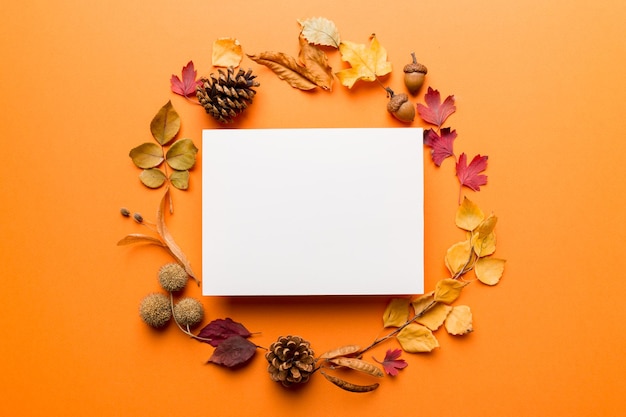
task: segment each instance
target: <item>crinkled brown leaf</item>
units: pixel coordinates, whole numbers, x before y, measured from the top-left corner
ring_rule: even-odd
[[[266,66],[274,72],[278,77],[286,82],[293,87],[302,90],[311,90],[316,88],[317,84],[309,78],[310,76],[305,68],[297,63],[296,59],[282,52],[263,52],[257,55],[248,55],[249,58],[259,64]]]
[[[407,298],[394,298],[390,300],[383,315],[383,319],[384,327],[400,327],[408,320],[410,300]]]
[[[183,171],[175,171],[171,174],[169,179],[172,185],[176,188],[182,190],[188,190],[190,174],[188,170]]]
[[[246,363],[253,357],[256,351],[256,345],[240,335],[235,335],[228,338],[221,343],[217,347],[214,351],[208,362],[231,368],[240,366]]]
[[[139,176],[142,183],[146,186],[150,188],[158,188],[162,186],[165,182],[167,178],[165,174],[161,170],[157,168],[153,168],[149,169],[144,169]]]
[[[238,40],[233,38],[223,37],[224,38],[219,38],[214,41],[212,51],[212,65],[218,67],[237,67],[240,63],[243,57],[243,53],[241,45]]]
[[[425,326],[432,331],[436,331],[444,322],[452,308],[451,306],[442,303],[438,303],[431,308],[423,315],[416,320],[416,322]]]
[[[323,89],[330,91],[332,88],[333,76],[332,69],[328,63],[328,59],[326,53],[319,48],[308,43],[304,36],[300,35],[299,37],[300,47],[299,59],[307,71],[306,75],[308,79]]]
[[[245,327],[243,324],[234,321],[230,318],[226,318],[224,319],[217,319],[212,321],[201,330],[197,336],[205,340],[200,341],[205,341],[215,347],[218,346],[227,339],[234,336],[240,336],[244,338],[248,338],[252,335]]]
[[[187,170],[192,168],[196,161],[196,155],[198,150],[191,139],[180,139],[173,144],[168,150],[166,154],[166,161],[171,167],[177,170]]]
[[[132,244],[142,243],[149,244],[154,244],[159,246],[166,247],[166,246],[161,240],[148,235],[140,234],[129,234],[116,243],[118,246],[122,246]]]
[[[171,141],[177,134],[180,128],[181,123],[180,121],[180,117],[172,105],[171,101],[168,101],[158,112],[151,121],[150,126],[151,133],[157,142],[162,145],[165,145]]]
[[[448,333],[454,335],[463,335],[473,331],[472,324],[472,314],[469,306],[463,305],[459,306],[454,306],[446,319],[445,323],[445,327]]]
[[[457,210],[455,220],[456,225],[463,230],[472,231],[481,224],[484,219],[484,214],[480,208],[466,197],[465,196],[463,201]]]
[[[315,17],[302,20],[298,20],[298,22],[302,27],[302,34],[308,42],[313,44],[333,47],[338,48],[340,43],[340,36],[336,26],[331,20],[321,17]]]
[[[464,241],[455,243],[447,251],[445,258],[445,265],[453,276],[455,276],[469,267],[473,255],[470,241],[469,239]]]
[[[496,285],[502,277],[506,260],[503,259],[489,258],[479,258],[476,263],[474,272],[478,280],[483,283],[489,285]]]
[[[434,299],[439,302],[447,304],[454,302],[459,296],[462,290],[469,282],[461,282],[451,278],[447,278],[439,281],[436,285]]]
[[[161,164],[164,159],[163,151],[161,147],[154,143],[144,143],[130,150],[129,155],[136,166],[140,168],[147,169],[156,167]]]
[[[404,351],[411,353],[429,352],[433,350],[434,348],[439,347],[439,343],[431,331],[424,326],[412,322],[398,333],[397,338]]]

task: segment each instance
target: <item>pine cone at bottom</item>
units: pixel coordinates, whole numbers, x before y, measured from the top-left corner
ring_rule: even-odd
[[[299,384],[306,383],[314,370],[316,361],[314,356],[314,352],[310,347],[310,343],[297,336],[281,337],[271,345],[265,356],[269,364],[268,371],[272,380],[276,382],[281,382],[283,386],[289,387],[295,384]]]

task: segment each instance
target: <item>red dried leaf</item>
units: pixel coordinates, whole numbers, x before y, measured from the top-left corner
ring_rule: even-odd
[[[437,134],[434,129],[427,129],[424,133],[424,145],[425,145],[431,148],[431,156],[436,166],[440,166],[443,161],[447,158],[454,155],[453,150],[453,143],[457,135],[456,131],[449,128],[443,128],[441,131],[441,135]]]
[[[487,168],[487,163],[488,157],[486,156],[476,155],[468,166],[466,154],[462,152],[456,165],[456,170],[457,176],[460,182],[461,186],[465,186],[475,191],[479,191],[481,186],[487,184],[487,175],[478,174]]]
[[[406,368],[408,365],[404,359],[399,359],[402,352],[402,349],[396,349],[392,350],[387,350],[384,360],[382,362],[374,358],[377,362],[383,365],[383,368],[388,375],[393,376],[398,375],[398,370]]]
[[[251,333],[240,323],[236,322],[229,318],[224,319],[218,319],[214,320],[207,325],[199,332],[198,336],[203,339],[208,339],[207,342],[213,346],[216,347],[223,343],[227,339],[234,336],[240,336],[246,338],[250,337]]]
[[[417,109],[419,116],[426,122],[435,125],[440,128],[448,117],[455,112],[456,108],[454,105],[454,96],[448,96],[442,104],[439,90],[433,90],[430,86],[424,98],[426,105],[421,104],[417,104]]]
[[[196,80],[197,72],[194,68],[194,64],[191,60],[187,65],[183,67],[182,72],[182,80],[177,76],[173,74],[171,78],[171,90],[175,93],[186,97],[192,95],[196,95],[196,87],[201,84],[201,80]]]
[[[256,345],[251,342],[247,339],[239,335],[235,335],[228,338],[221,343],[214,351],[208,362],[213,363],[231,368],[243,365],[253,357],[256,351]]]

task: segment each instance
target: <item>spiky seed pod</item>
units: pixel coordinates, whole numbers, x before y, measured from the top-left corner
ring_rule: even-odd
[[[228,123],[232,122],[234,118],[242,112],[251,104],[256,92],[253,88],[261,85],[255,80],[256,76],[252,74],[252,70],[245,71],[240,69],[235,73],[234,67],[228,67],[225,73],[222,69],[218,69],[218,74],[211,74],[209,78],[202,78],[201,83],[196,90],[196,94],[199,101],[206,111],[209,114],[221,123]]]
[[[268,371],[272,380],[278,382],[287,387],[296,384],[306,383],[309,379],[315,367],[316,360],[313,351],[310,347],[310,343],[297,336],[281,337],[271,345],[265,357],[269,364]]]
[[[202,304],[194,298],[187,297],[180,300],[174,307],[174,318],[182,327],[194,327],[202,321],[204,314],[204,310]]]
[[[145,323],[155,328],[159,328],[165,326],[171,318],[170,300],[166,295],[159,293],[153,293],[148,295],[141,301],[139,310],[140,316]]]
[[[188,279],[188,275],[183,267],[177,263],[168,263],[160,268],[158,276],[159,282],[161,284],[162,288],[169,292],[176,292],[182,290],[185,286]]]

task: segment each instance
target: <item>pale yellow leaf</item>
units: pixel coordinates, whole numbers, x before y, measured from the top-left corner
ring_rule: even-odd
[[[169,179],[172,185],[176,188],[182,190],[187,190],[189,186],[189,182],[190,174],[188,170],[181,171],[175,171],[171,174]]]
[[[491,255],[495,252],[496,248],[496,235],[494,230],[491,233],[483,237],[476,233],[472,238],[472,246],[474,251],[478,257],[482,257]]]
[[[422,316],[416,320],[416,322],[425,326],[431,330],[435,331],[443,324],[445,320],[452,308],[452,307],[442,303],[437,303],[431,308]]]
[[[397,338],[403,350],[410,353],[429,352],[435,348],[440,346],[436,338],[431,331],[426,327],[412,322],[398,333]]]
[[[478,280],[485,284],[490,285],[494,285],[498,283],[501,278],[503,274],[505,263],[506,261],[502,259],[490,258],[481,258],[476,262],[475,269],[475,274]]]
[[[416,315],[419,315],[429,308],[435,303],[434,298],[434,290],[428,293],[420,296],[414,300],[412,302],[413,307]]]
[[[212,65],[218,67],[237,67],[240,63],[243,57],[243,53],[242,48],[238,40],[233,38],[223,37],[225,38],[219,38],[214,41],[212,51]]]
[[[392,298],[387,306],[383,316],[384,327],[399,327],[403,325],[408,320],[409,312],[409,308],[410,300],[407,298]]]
[[[161,170],[157,168],[152,168],[150,169],[143,170],[139,176],[141,182],[146,186],[150,188],[158,188],[162,186],[165,182],[167,178],[165,174]]]
[[[445,327],[448,333],[454,335],[463,335],[473,331],[472,324],[472,314],[469,306],[463,305],[459,306],[454,306],[448,315],[445,322]]]
[[[337,357],[329,360],[331,362],[337,365],[346,367],[369,374],[376,377],[383,377],[384,375],[382,370],[376,366],[370,363],[360,359],[356,358]]]
[[[461,242],[457,242],[448,249],[445,258],[445,265],[453,276],[455,276],[469,266],[472,258],[472,248],[469,239]]]
[[[484,214],[480,208],[466,197],[465,196],[462,203],[457,209],[455,221],[457,226],[462,229],[469,231],[473,231],[484,219]]]
[[[351,89],[355,82],[359,80],[370,81],[374,81],[379,77],[387,74],[392,71],[392,67],[391,63],[387,61],[387,52],[380,44],[374,35],[369,45],[359,44],[348,41],[342,41],[339,48],[341,54],[342,60],[350,63],[351,67],[338,71],[336,75],[342,84]]]
[[[313,44],[328,46],[338,48],[340,43],[340,36],[335,24],[331,20],[321,17],[315,17],[302,20],[298,20],[298,22],[302,27],[302,34],[307,41]]]
[[[434,297],[435,301],[444,303],[449,304],[455,301],[459,296],[462,290],[469,282],[461,282],[457,280],[449,278],[447,278],[439,281],[436,285]]]

